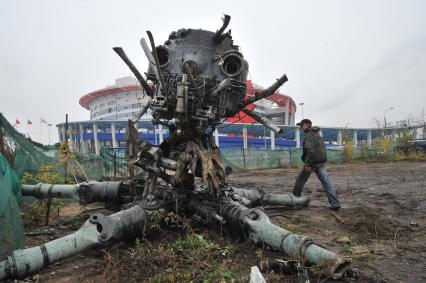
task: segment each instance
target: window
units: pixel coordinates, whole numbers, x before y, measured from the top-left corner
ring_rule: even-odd
[[[115,103],[115,101],[110,101],[109,100],[108,105],[114,105]]]
[[[103,108],[105,105],[106,104],[102,103],[99,105],[99,108]]]
[[[108,108],[108,113],[111,113],[112,112],[112,108]]]

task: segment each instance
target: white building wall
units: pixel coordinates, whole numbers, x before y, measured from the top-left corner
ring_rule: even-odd
[[[138,90],[134,91],[124,91],[120,93],[108,95],[109,96],[99,97],[94,99],[89,106],[90,110],[90,120],[126,120],[132,117],[133,113],[137,112],[140,108],[142,104],[146,103],[146,101],[149,98],[145,95],[143,90]],[[148,118],[151,117],[151,111],[149,110],[144,116]]]

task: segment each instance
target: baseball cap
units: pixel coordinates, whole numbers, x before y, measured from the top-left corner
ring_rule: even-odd
[[[298,123],[295,125],[299,126],[304,124],[307,123],[311,125],[312,125],[312,124],[311,120],[307,119],[304,119],[302,120]]]

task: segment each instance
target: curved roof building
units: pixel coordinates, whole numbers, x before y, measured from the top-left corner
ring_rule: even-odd
[[[137,80],[132,77],[123,77],[116,80],[114,85],[91,92],[81,97],[79,101],[80,105],[90,111],[90,120],[128,120],[141,106],[147,98],[143,88],[139,86]],[[278,125],[294,125],[294,118],[296,110],[296,105],[292,98],[286,95],[277,92],[267,98],[254,103],[254,105],[248,105],[247,108],[254,111],[261,116],[266,116],[271,119]],[[228,122],[249,123],[255,123],[255,120],[241,112],[234,117],[227,120]],[[264,89],[248,80],[247,85],[247,92],[246,97],[254,95],[258,91]],[[151,120],[151,113],[149,109],[148,111],[142,118],[142,120]]]

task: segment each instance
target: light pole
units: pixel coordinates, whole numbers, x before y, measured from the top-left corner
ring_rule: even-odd
[[[390,111],[394,109],[394,107],[390,107],[390,108],[384,111],[384,129],[386,132],[387,126],[386,114],[389,110]]]
[[[304,114],[303,107],[304,103],[302,102],[298,104],[301,106],[302,115],[302,119],[304,119]]]
[[[49,136],[48,141],[49,146],[51,141],[51,137],[50,133],[52,124],[49,123],[48,126],[48,134]]]

